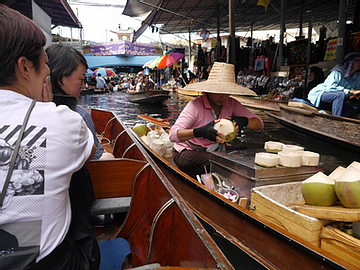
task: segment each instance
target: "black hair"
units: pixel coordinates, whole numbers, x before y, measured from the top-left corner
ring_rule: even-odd
[[[0,84],[2,86],[8,86],[16,82],[15,67],[19,58],[23,56],[33,63],[33,64],[37,73],[40,69],[40,60],[43,52],[43,48],[46,43],[46,38],[41,29],[32,21],[17,11],[10,8],[0,3]]]
[[[65,94],[61,87],[63,77],[71,76],[74,71],[78,68],[79,64],[83,64],[87,70],[88,66],[87,62],[84,56],[80,52],[73,48],[60,44],[51,44],[46,50],[49,62],[48,63],[50,69],[50,73],[52,85],[52,92],[55,94]]]

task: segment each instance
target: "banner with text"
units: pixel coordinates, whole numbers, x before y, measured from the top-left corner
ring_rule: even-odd
[[[147,44],[133,43],[129,41],[117,41],[119,42],[102,43],[98,43],[91,45],[91,56],[95,56],[118,55],[128,55],[149,56],[155,56],[155,46],[153,45]]]

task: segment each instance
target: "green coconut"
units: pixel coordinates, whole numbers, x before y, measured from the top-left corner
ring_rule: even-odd
[[[349,166],[341,176],[337,180],[335,184],[335,191],[339,199],[344,206],[348,208],[360,208],[360,171],[353,166]]]
[[[214,125],[214,129],[223,134],[225,134],[222,136],[218,136],[221,137],[225,142],[229,142],[235,139],[237,132],[235,125],[231,120],[226,119],[222,118],[224,119],[220,119],[220,121]]]
[[[336,181],[345,171],[347,169],[343,168],[345,167],[339,166],[337,168],[330,173],[329,177],[334,180]]]
[[[302,182],[301,187],[301,191],[306,203],[310,205],[321,206],[330,206],[334,204],[337,199],[334,187],[334,180],[329,177],[321,172],[319,172]]]
[[[136,124],[133,128],[134,132],[140,137],[146,134],[147,132],[147,126],[144,124]]]
[[[354,167],[356,169],[360,170],[360,163],[356,161],[354,161],[347,167]]]

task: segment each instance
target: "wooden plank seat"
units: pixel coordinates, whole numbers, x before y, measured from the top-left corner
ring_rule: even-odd
[[[93,202],[91,210],[91,216],[101,215],[105,215],[121,213],[125,213],[129,210],[131,202],[131,197],[123,197],[121,198],[111,198],[97,199]]]
[[[107,214],[123,213],[128,211],[131,203],[131,199],[133,184],[137,174],[147,163],[144,161],[130,159],[116,158],[115,159],[103,160],[93,160],[86,165],[91,177],[95,192],[95,200],[92,206],[91,216]]]

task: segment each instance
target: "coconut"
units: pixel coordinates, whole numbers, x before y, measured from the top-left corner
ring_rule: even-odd
[[[308,166],[318,166],[320,157],[321,156],[317,153],[309,151],[304,151],[302,152],[301,165]]]
[[[356,169],[360,170],[360,163],[356,161],[354,161],[347,167],[354,167]]]
[[[345,167],[339,166],[333,171],[332,171],[330,175],[328,176],[332,179],[336,181],[345,171],[347,169],[343,168]]]
[[[334,204],[337,199],[335,191],[334,186],[335,181],[321,172],[319,172],[302,182],[301,187],[301,191],[306,203],[310,205],[323,206],[330,206]]]
[[[266,152],[277,153],[281,151],[282,151],[283,146],[284,144],[280,142],[272,141],[267,141],[266,143],[265,141],[264,148]]]
[[[265,167],[274,167],[278,165],[280,157],[276,154],[261,152],[255,154],[255,164]]]
[[[229,142],[235,139],[237,132],[236,128],[234,124],[231,120],[226,119],[222,118],[224,119],[220,119],[220,121],[214,125],[214,129],[223,134],[225,134],[222,136],[218,136],[221,137],[225,142]]]
[[[133,127],[133,131],[140,137],[146,134],[147,132],[147,126],[144,124],[137,124]]]
[[[282,151],[278,153],[278,154],[280,158],[279,160],[279,164],[285,167],[300,167],[301,165],[302,152],[284,152]]]
[[[349,166],[341,176],[337,180],[335,184],[335,191],[339,199],[344,206],[348,208],[360,208],[360,171],[353,166]]]
[[[299,146],[295,145],[285,145],[287,144],[283,145],[282,150],[283,153],[295,152],[300,151],[300,152],[304,151],[304,147]]]

